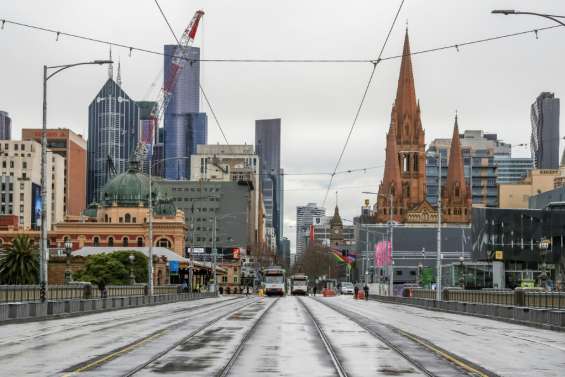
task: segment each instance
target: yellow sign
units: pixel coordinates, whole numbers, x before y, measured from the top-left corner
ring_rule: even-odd
[[[498,260],[503,260],[503,252],[504,251],[498,250],[496,251],[495,252],[495,259]]]

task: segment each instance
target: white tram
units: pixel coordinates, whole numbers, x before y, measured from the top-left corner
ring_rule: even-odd
[[[285,294],[286,290],[285,284],[286,282],[285,270],[283,268],[274,266],[275,267],[270,267],[263,270],[263,283],[266,296],[272,296],[277,295],[282,296]]]
[[[290,281],[291,287],[291,294],[294,295],[307,295],[308,293],[308,277],[304,274],[296,274],[292,276],[291,277]]]

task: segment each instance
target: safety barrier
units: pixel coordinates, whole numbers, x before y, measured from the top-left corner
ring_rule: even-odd
[[[453,289],[447,288],[442,291],[442,301],[451,301],[471,303],[507,305],[534,308],[565,309],[565,292],[555,292],[533,291],[520,289],[512,290],[496,290],[492,289],[482,290],[471,290]],[[435,300],[435,291],[430,289],[416,288],[411,289],[410,297]]]
[[[55,300],[51,300],[44,302],[35,301],[21,302],[0,303],[0,324],[5,323],[33,320],[73,315],[81,315],[96,312],[129,308],[170,303],[175,302],[216,297],[218,296],[214,293],[180,293],[176,294],[165,294],[150,296],[119,296],[103,298],[81,299]]]
[[[50,285],[48,288],[48,295],[46,299],[56,301],[63,300],[101,298],[103,296],[101,290],[97,287],[90,284],[78,283],[65,285]],[[40,300],[40,289],[39,285],[0,285],[0,302],[27,302]],[[147,294],[147,288],[145,284],[137,284],[139,285],[118,286],[106,285],[106,297],[129,296],[142,296]],[[154,294],[158,295],[175,294],[180,292],[180,285],[161,285],[159,286],[154,286]]]
[[[516,323],[524,325],[561,331],[565,331],[565,292],[550,292],[519,290],[490,290],[476,291],[457,289],[445,289],[442,293],[442,301],[435,300],[435,291],[417,288],[410,289],[410,293],[403,297],[393,296],[370,295],[370,299],[388,303],[410,305],[427,309],[482,317]]]

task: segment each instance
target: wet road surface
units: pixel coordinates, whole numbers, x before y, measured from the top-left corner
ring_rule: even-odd
[[[170,375],[211,376],[405,376],[562,376],[565,369],[565,333],[543,330],[475,317],[429,311],[407,306],[353,300],[351,296],[330,298],[315,297],[249,298],[232,296],[216,299],[209,299],[100,313],[77,317],[0,326],[1,376],[166,376]]]
[[[352,311],[379,323],[399,329],[425,340],[488,370],[496,375],[505,376],[565,376],[565,333],[529,327],[476,317],[431,311],[404,305],[386,304],[374,301],[358,301],[348,297],[324,298],[326,302]]]

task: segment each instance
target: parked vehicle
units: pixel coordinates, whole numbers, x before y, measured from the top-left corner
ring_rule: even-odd
[[[354,287],[353,283],[349,282],[342,282],[340,288],[340,294],[354,294]]]

